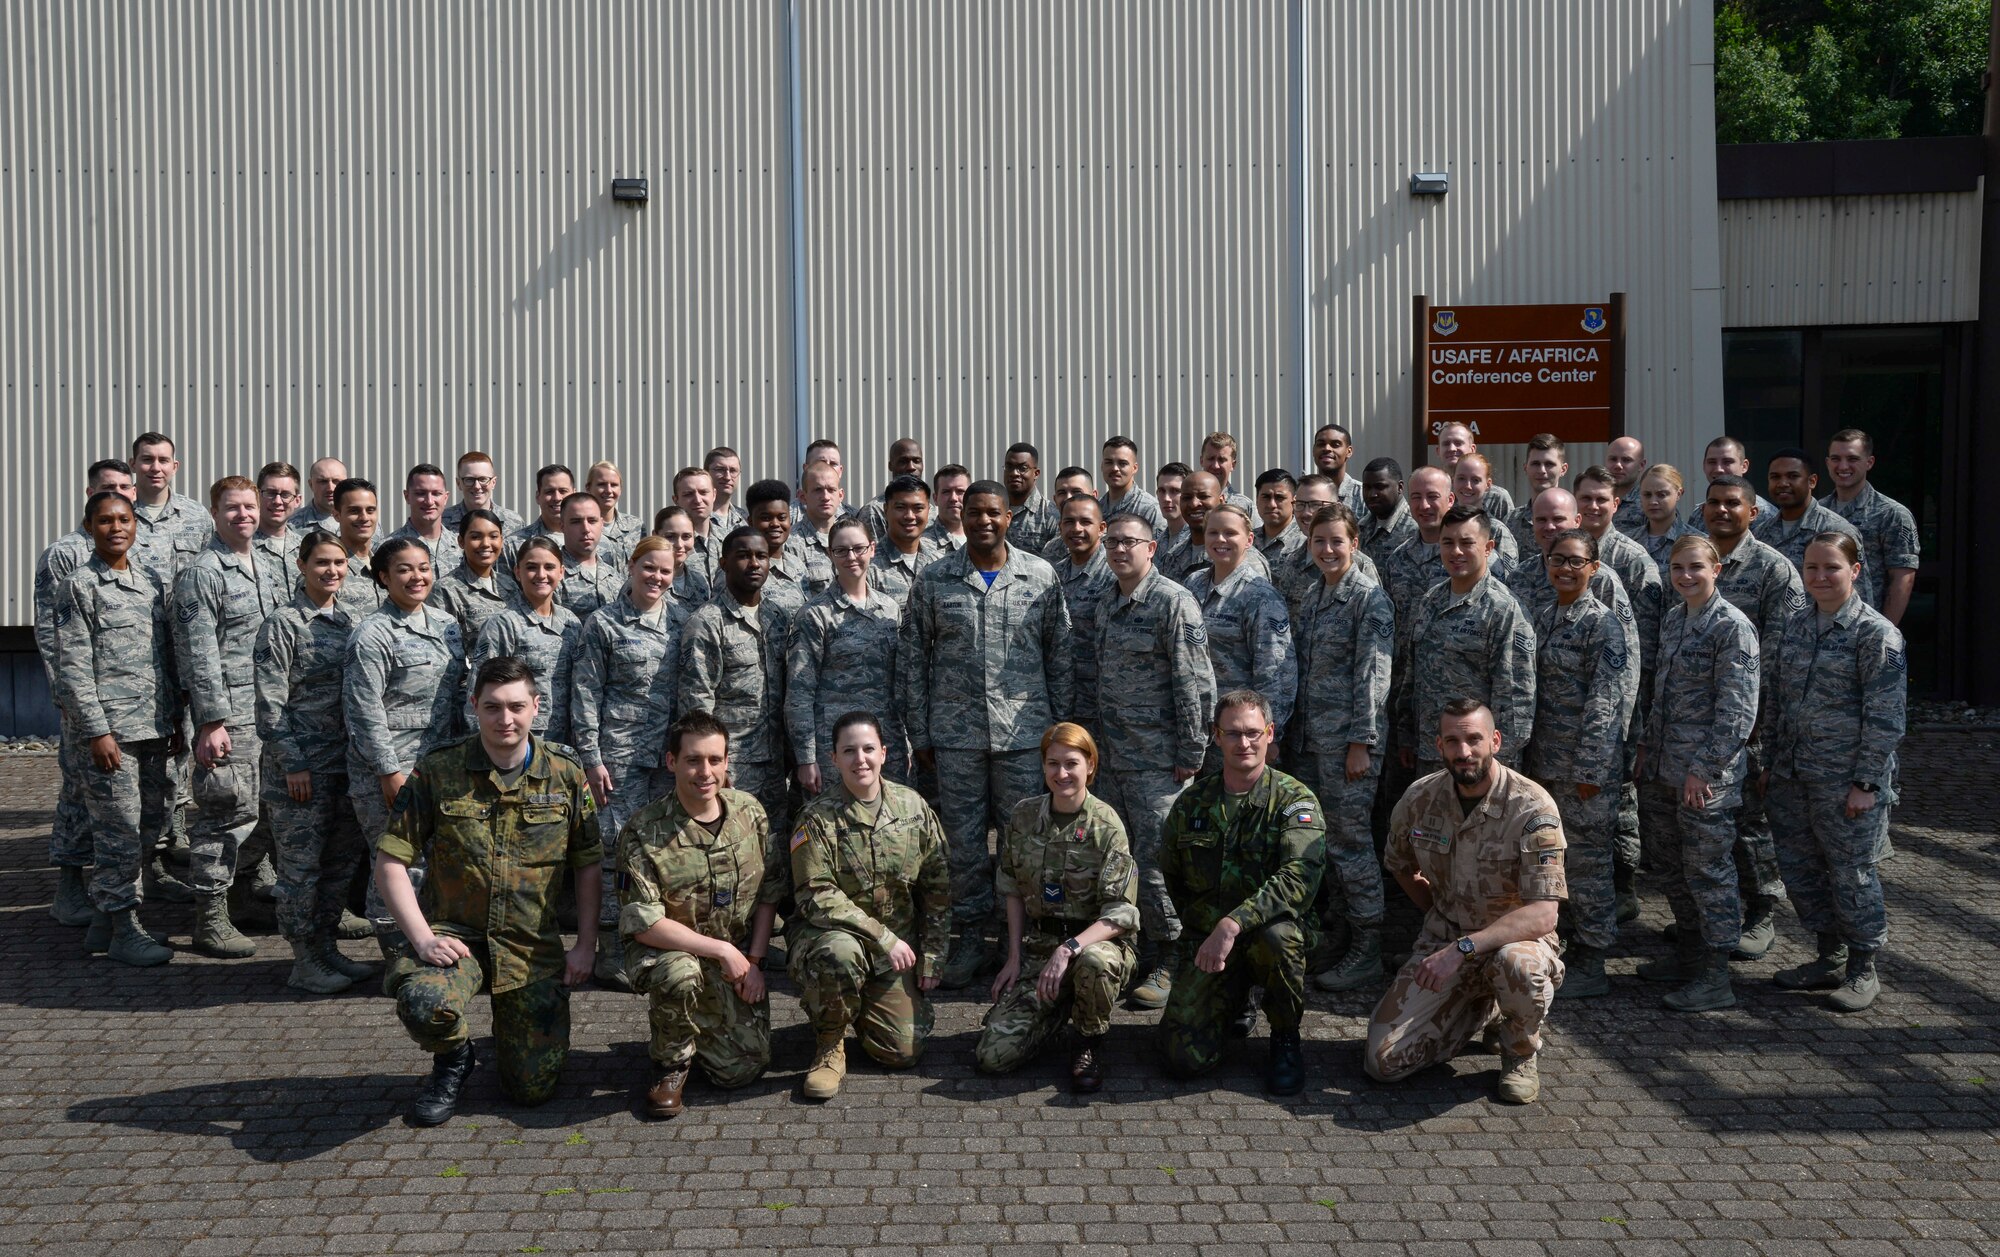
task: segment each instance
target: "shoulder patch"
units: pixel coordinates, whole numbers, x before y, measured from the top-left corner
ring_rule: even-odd
[[[1317,809],[1314,804],[1301,802],[1290,806],[1285,813],[1288,820],[1300,824],[1314,824]]]
[[[1545,830],[1560,830],[1560,821],[1558,815],[1554,813],[1537,813],[1526,822],[1523,828],[1524,834],[1530,834]]]
[[[1284,617],[1268,617],[1265,622],[1265,628],[1267,632],[1275,635],[1287,631],[1289,627],[1289,621]]]
[[[1516,632],[1514,636],[1514,649],[1530,654],[1534,654],[1536,643],[1532,631],[1524,629]]]
[[[1204,625],[1198,622],[1183,625],[1183,637],[1190,646],[1205,647],[1207,643],[1207,636]]]
[[[1622,641],[1607,641],[1603,651],[1603,657],[1606,664],[1614,671],[1623,671],[1627,664],[1629,657]]]
[[[1905,652],[1901,649],[1891,649],[1885,655],[1885,665],[1890,671],[1899,673],[1906,672],[1906,659]]]
[[[808,831],[802,826],[795,830],[790,840],[788,849],[794,852],[808,841],[809,837]]]
[[[177,608],[177,619],[184,624],[192,623],[199,613],[199,607],[192,599]]]

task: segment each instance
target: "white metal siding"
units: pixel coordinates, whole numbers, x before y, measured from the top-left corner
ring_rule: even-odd
[[[771,4],[604,1],[586,4],[289,0],[279,3],[113,3],[108,0],[25,0],[0,14],[6,82],[0,104],[0,368],[7,392],[4,456],[32,491],[6,495],[0,575],[8,623],[27,623],[32,563],[42,543],[73,522],[83,468],[152,428],[174,435],[184,452],[180,488],[199,499],[216,476],[333,452],[392,491],[414,461],[449,463],[471,443],[500,460],[503,502],[527,508],[534,465],[620,461],[632,503],[664,502],[671,471],[722,440],[739,446],[748,468],[788,459],[791,382],[777,13]],[[653,200],[641,209],[610,201],[611,179],[649,176]]]
[[[1360,451],[1406,459],[1411,445],[1411,296],[1421,291],[1438,303],[1489,304],[1595,301],[1616,290],[1628,293],[1628,431],[1646,441],[1651,458],[1687,464],[1716,429],[1720,412],[1718,287],[1713,248],[1712,4],[1707,0],[1417,0],[1391,5],[1328,0],[1310,5],[1314,93],[1310,126],[1314,194],[1311,346],[1315,416],[1352,427]],[[1411,172],[1448,170],[1452,189],[1442,198],[1410,195]],[[1500,479],[1519,492],[1521,447],[1500,447]],[[1601,445],[1570,449],[1575,470],[1601,457]],[[1693,370],[1699,355],[1715,363],[1713,372]]]
[[[1108,0],[1084,5],[1055,0],[975,5],[802,0],[800,11],[803,189],[811,430],[841,441],[859,496],[879,491],[889,442],[906,433],[923,438],[930,467],[962,461],[978,476],[997,475],[1006,445],[1021,438],[1039,444],[1046,479],[1067,462],[1095,468],[1101,439],[1118,430],[1137,440],[1145,466],[1197,456],[1203,434],[1224,427],[1238,435],[1248,469],[1297,461],[1283,411],[1288,321],[1287,9],[1271,0]]]
[[[1719,214],[1725,280],[1724,320],[1729,327],[1791,327],[1813,325],[1966,322],[1978,319],[1981,192],[1722,201]]]

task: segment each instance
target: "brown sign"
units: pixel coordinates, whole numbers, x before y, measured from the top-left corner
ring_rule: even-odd
[[[1419,306],[1421,379],[1417,389],[1418,418],[1428,443],[1435,443],[1439,428],[1452,421],[1468,425],[1480,445],[1524,442],[1537,433],[1550,432],[1567,441],[1604,442],[1616,435],[1622,398],[1622,302],[1616,298],[1599,305]]]

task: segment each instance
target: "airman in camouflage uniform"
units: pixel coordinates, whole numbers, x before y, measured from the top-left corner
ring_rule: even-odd
[[[368,854],[351,799],[343,705],[343,676],[352,623],[336,600],[323,609],[302,593],[273,612],[259,631],[254,658],[255,713],[262,748],[261,799],[270,812],[277,874],[276,917],[281,935],[296,948],[299,982],[337,988],[373,971],[367,966],[352,966],[337,952],[336,939],[348,891]],[[309,774],[305,801],[294,800],[287,785],[289,774]]]
[[[411,772],[423,754],[454,741],[460,734],[467,691],[462,643],[456,620],[426,604],[407,610],[389,600],[377,611],[360,620],[349,639],[343,681],[343,716],[348,734],[349,788],[357,820],[371,851],[389,823],[389,804],[383,797],[383,778]],[[393,923],[372,882],[365,907],[387,952],[395,946]]]
[[[477,642],[480,631],[488,620],[514,603],[521,595],[514,575],[499,560],[484,577],[477,576],[461,559],[437,580],[426,602],[452,616],[460,626],[462,641]],[[373,584],[364,574],[357,577],[364,584]],[[358,576],[350,572],[350,583]]]
[[[1381,977],[1381,930],[1385,913],[1381,868],[1372,840],[1370,817],[1388,743],[1388,711],[1395,632],[1392,605],[1383,588],[1358,566],[1358,551],[1338,583],[1329,587],[1323,579],[1300,600],[1293,630],[1300,656],[1299,713],[1284,763],[1321,800],[1327,832],[1326,863],[1332,874],[1327,889],[1337,893],[1350,935],[1344,960],[1315,979],[1323,989],[1342,990],[1373,983]],[[1349,764],[1356,747],[1365,755],[1365,770],[1350,777]]]
[[[1878,866],[1886,844],[1890,808],[1896,800],[1897,752],[1906,724],[1907,665],[1902,634],[1866,602],[1856,579],[1853,594],[1831,615],[1811,606],[1789,619],[1776,653],[1767,715],[1771,813],[1779,859],[1802,925],[1818,936],[1819,960],[1779,975],[1779,984],[1798,989],[1840,988],[1834,1004],[1851,1012],[1869,1006],[1879,988],[1873,959],[1888,938],[1886,911]],[[1874,806],[1857,812],[1852,810],[1869,795]]]
[[[58,706],[59,728],[58,761],[61,786],[51,823],[50,862],[60,870],[54,910],[58,920],[67,925],[88,925],[92,911],[83,870],[91,863],[93,846],[83,785],[91,766],[87,742],[78,736],[72,718]],[[38,557],[33,591],[34,637],[50,695],[57,695],[58,650],[56,616],[58,597],[62,584],[93,555],[93,546],[81,527],[56,539]]]
[[[679,711],[710,711],[730,730],[732,783],[757,798],[776,828],[782,828],[790,815],[790,784],[784,732],[785,656],[792,621],[786,609],[765,598],[747,607],[726,584],[715,600],[694,610],[685,621],[680,642],[680,680],[677,703]]]
[[[710,1082],[721,1088],[743,1087],[761,1075],[771,1062],[769,998],[746,1001],[727,978],[720,961],[651,944],[640,937],[664,920],[733,946],[756,966],[755,942],[767,941],[772,919],[791,891],[790,857],[781,835],[773,836],[761,805],[750,795],[724,788],[716,793],[722,815],[715,831],[691,818],[687,805],[674,793],[649,804],[634,816],[620,837],[620,933],[633,986],[648,996],[651,1060],[673,1082],[674,1101],[659,1117],[678,1110],[678,1093],[687,1071],[697,1061]]]
[[[813,599],[794,618],[785,655],[784,720],[794,764],[819,766],[822,788],[840,777],[834,762],[831,735],[835,719],[852,710],[868,711],[881,719],[886,757],[885,772],[895,781],[907,784],[909,772],[905,738],[893,695],[901,609],[895,597],[871,587],[859,603],[836,583]]]
[[[1805,549],[1814,537],[1823,532],[1834,532],[1854,538],[1858,548],[1864,544],[1859,531],[1848,521],[1818,501],[1808,498],[1808,504],[1797,520],[1786,520],[1781,513],[1765,517],[1760,515],[1753,525],[1753,536],[1782,555],[1798,570],[1802,567]]]
[[[1005,556],[988,586],[969,546],[940,559],[922,572],[905,605],[897,657],[898,691],[910,744],[919,757],[933,755],[940,789],[939,814],[948,838],[955,920],[960,935],[945,976],[947,986],[964,986],[985,957],[981,931],[995,909],[988,829],[1039,790],[1039,736],[1049,725],[1070,716],[1074,705],[1072,633],[1054,571],[1044,561],[1009,543],[998,547]],[[969,518],[985,500],[978,483],[966,497]]]
[[[1421,777],[1393,808],[1384,864],[1425,911],[1424,924],[1411,953],[1371,1015],[1363,1056],[1364,1071],[1379,1081],[1394,1082],[1460,1053],[1484,1028],[1495,1024],[1503,1061],[1499,1098],[1520,1104],[1537,1098],[1540,1029],[1566,973],[1551,912],[1547,934],[1505,942],[1509,930],[1485,940],[1474,939],[1529,905],[1567,899],[1565,838],[1556,802],[1529,777],[1490,760],[1486,763],[1487,790],[1467,813],[1456,766]],[[1455,948],[1456,964],[1429,988],[1418,979],[1441,968],[1438,957]]]
[[[441,523],[447,533],[455,537],[458,533],[466,512],[470,508],[461,500],[452,503],[445,508],[441,517]],[[502,518],[504,531],[510,534],[522,528],[525,522],[521,514],[496,504],[485,508]]]
[[[255,955],[255,945],[231,925],[223,898],[234,882],[239,858],[259,820],[261,753],[256,732],[254,658],[257,635],[266,619],[284,600],[284,592],[267,565],[258,562],[253,549],[240,554],[218,535],[175,580],[173,635],[178,676],[188,699],[191,721],[198,730],[220,723],[230,740],[231,750],[210,765],[195,763],[192,787],[198,810],[190,830],[189,883],[196,893],[198,907],[193,942],[199,951],[229,959]],[[227,489],[218,498],[247,492],[254,498],[255,490]],[[231,526],[218,510],[219,534]]]
[[[140,530],[129,555],[132,562],[155,573],[166,587],[171,588],[173,580],[210,544],[214,531],[212,517],[193,499],[175,491],[164,504],[156,506],[141,502],[134,504]]]
[[[788,973],[798,989],[818,1043],[812,1074],[831,1077],[832,1087],[807,1088],[813,1098],[829,1098],[844,1072],[844,1035],[854,1025],[866,1054],[889,1068],[909,1068],[921,1057],[933,1024],[933,1012],[923,987],[941,977],[952,917],[951,881],[944,836],[936,816],[915,792],[885,780],[873,806],[856,799],[843,782],[833,782],[804,809],[789,844],[797,911],[788,924]],[[891,954],[900,941],[916,952],[916,963],[900,973],[893,968]]]
[[[1738,840],[1736,819],[1749,762],[1747,745],[1757,722],[1761,673],[1757,635],[1749,620],[1719,590],[1700,607],[1673,606],[1663,620],[1655,688],[1642,747],[1641,800],[1649,840],[1660,844],[1653,862],[1667,874],[1668,899],[1677,924],[1678,957],[1640,968],[1641,977],[1690,983],[1669,995],[1670,1006],[1687,1011],[1734,1004],[1728,985],[1727,957],[1740,941],[1745,921],[1733,854]],[[1684,797],[1684,783],[1692,774],[1711,792],[1698,807]]]
[[[1154,533],[1157,542],[1166,540],[1167,526],[1156,496],[1135,484],[1120,496],[1114,496],[1108,487],[1099,497],[1100,506],[1107,522],[1120,514],[1130,514],[1145,521]]]
[[[1098,617],[1105,591],[1115,585],[1101,541],[1099,514],[1094,504],[1076,509],[1089,517],[1089,522],[1100,538],[1080,565],[1067,552],[1053,564],[1071,627],[1073,642],[1072,656],[1075,700],[1072,718],[1095,736],[1099,729]]]
[[[1002,993],[988,1014],[974,1053],[980,1069],[993,1073],[1009,1073],[1031,1060],[1067,1020],[1082,1043],[1096,1045],[1109,1030],[1112,1012],[1134,964],[1133,937],[1140,925],[1136,901],[1137,876],[1122,823],[1107,803],[1086,793],[1082,811],[1064,816],[1052,811],[1051,796],[1046,794],[1020,802],[1008,820],[996,864],[996,894],[1003,900],[1019,900],[1025,918],[1017,980]],[[1114,937],[1074,949],[1059,999],[1044,1002],[1037,993],[1039,977],[1058,947],[1098,920],[1121,932]]]
[[[1292,1094],[1304,1086],[1298,1027],[1303,1014],[1306,962],[1317,932],[1312,909],[1323,868],[1324,824],[1319,803],[1303,784],[1268,765],[1262,765],[1246,793],[1229,793],[1230,770],[1227,751],[1222,771],[1197,777],[1174,803],[1165,827],[1162,861],[1166,885],[1184,925],[1171,989],[1159,1028],[1169,1073],[1184,1079],[1204,1073],[1219,1063],[1229,1024],[1244,1006],[1253,984],[1265,988],[1263,1010],[1271,1026],[1272,1060],[1266,1084],[1275,1092]],[[1233,939],[1223,964],[1212,972],[1198,963],[1198,954],[1227,921],[1234,924]],[[1218,701],[1217,736],[1244,710],[1269,721],[1254,704],[1245,704],[1239,691]]]
[[[1567,842],[1566,867],[1574,945],[1572,997],[1604,993],[1603,957],[1617,939],[1617,895],[1613,876],[1619,790],[1626,760],[1624,743],[1637,703],[1640,669],[1638,638],[1622,590],[1613,582],[1619,604],[1614,610],[1596,597],[1596,580],[1566,607],[1554,599],[1538,613],[1535,626],[1537,679],[1534,737],[1523,760],[1523,768],[1555,801]]]
[[[1056,506],[1036,487],[1040,475],[1038,450],[1026,443],[1015,443],[1005,455],[1003,478],[1007,491],[1007,505],[1010,515],[1006,538],[1009,547],[1031,555],[1039,555],[1057,533],[1059,518]]]
[[[909,591],[922,571],[952,548],[926,531],[919,539],[916,549],[907,555],[897,549],[892,538],[878,537],[875,556],[868,571],[868,584],[897,600],[900,605],[906,602]]]
[[[1883,610],[1890,571],[1902,568],[1914,572],[1921,563],[1921,542],[1909,508],[1882,494],[1864,480],[1859,491],[1846,502],[1833,493],[1821,499],[1819,503],[1851,524],[1862,540],[1863,567],[1861,581],[1863,594],[1872,608]]]
[[[564,573],[556,592],[556,601],[573,612],[581,620],[618,597],[624,588],[626,579],[627,552],[607,542],[601,542],[593,553],[594,561],[587,562],[564,548],[561,553]]]
[[[54,616],[58,658],[56,699],[91,758],[83,783],[90,822],[94,866],[89,888],[95,914],[85,947],[135,965],[163,964],[172,954],[144,932],[137,919],[143,861],[165,835],[173,792],[167,756],[183,715],[169,628],[169,599],[163,576],[134,562],[115,568],[94,548],[94,554],[59,587]],[[107,736],[116,741],[116,767],[106,767],[90,743]]]
[[[562,748],[534,738],[518,775],[507,781],[477,735],[422,755],[397,798],[393,817],[377,845],[379,881],[383,863],[427,867],[416,901],[431,934],[460,941],[471,953],[444,967],[404,952],[394,959],[384,984],[406,1032],[437,1059],[433,1073],[457,1070],[459,1085],[472,1066],[470,1004],[483,989],[492,995],[492,1022],[502,1090],[514,1103],[533,1106],[551,1099],[570,1048],[569,987],[594,944],[595,922],[584,920],[577,947],[566,956],[555,908],[565,866],[583,883],[596,878],[601,858],[594,805],[581,765]],[[451,1114],[447,1104],[441,1117],[411,1115],[420,1124],[435,1124]]]
[[[1192,573],[1186,584],[1202,613],[1210,661],[1218,693],[1254,688],[1270,702],[1279,738],[1288,727],[1296,697],[1298,666],[1287,605],[1270,581],[1254,574],[1246,561],[1216,585],[1212,566]],[[1211,749],[1204,762],[1214,767],[1215,752]]]
[[[558,603],[546,618],[518,603],[488,618],[466,658],[466,672],[473,675],[485,660],[507,655],[521,659],[534,671],[537,691],[544,697],[532,726],[534,733],[564,746],[572,740],[570,708],[574,659],[582,634],[582,622],[574,611]]]
[[[458,565],[463,560],[455,532],[440,525],[440,530],[435,537],[426,536],[418,530],[413,520],[406,523],[380,539],[382,543],[392,540],[407,539],[414,540],[424,547],[430,557],[434,575],[441,575]]]
[[[1400,635],[1392,701],[1400,746],[1414,748],[1419,764],[1435,764],[1440,757],[1434,740],[1419,739],[1418,730],[1436,728],[1445,703],[1461,698],[1477,699],[1491,710],[1503,739],[1500,754],[1503,763],[1515,764],[1531,738],[1535,707],[1535,636],[1530,620],[1502,582],[1482,569],[1466,592],[1454,592],[1450,580],[1431,588],[1414,607],[1408,629]]]

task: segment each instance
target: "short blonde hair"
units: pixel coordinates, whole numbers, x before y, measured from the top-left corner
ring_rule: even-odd
[[[1670,485],[1678,492],[1684,492],[1685,488],[1684,476],[1674,466],[1664,463],[1654,463],[1641,475],[1641,483],[1656,478]]]
[[[1720,566],[1721,561],[1719,551],[1711,539],[1706,535],[1690,533],[1676,540],[1670,552],[1670,560],[1677,558],[1686,550],[1700,550],[1705,552],[1708,562]]]

